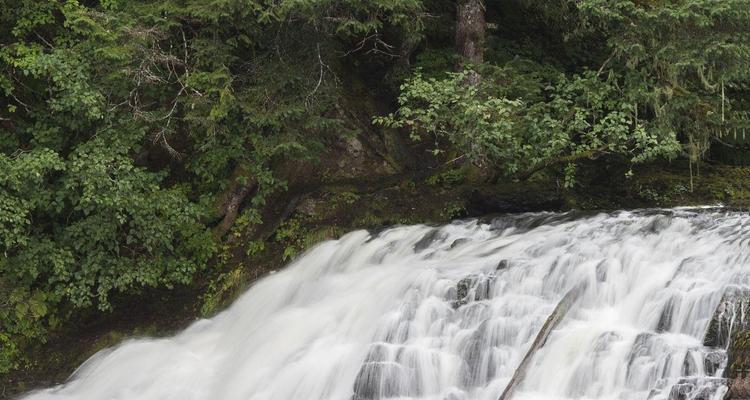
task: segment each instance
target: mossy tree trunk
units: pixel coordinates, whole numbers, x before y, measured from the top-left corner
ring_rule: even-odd
[[[457,6],[457,16],[455,40],[456,40],[456,50],[460,58],[456,68],[461,69],[466,63],[473,64],[481,64],[484,60],[484,46],[486,25],[485,18],[485,7],[482,0],[459,0]],[[476,73],[472,73],[469,78],[471,84],[478,83],[480,76]]]

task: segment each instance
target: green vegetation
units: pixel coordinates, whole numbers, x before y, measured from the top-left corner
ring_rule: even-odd
[[[286,184],[274,171],[287,160],[313,159],[331,139],[352,134],[338,111],[342,54],[354,44],[382,29],[407,38],[415,25],[411,15],[421,10],[420,2],[252,1],[84,1],[24,0],[0,4],[0,184],[0,247],[0,373],[22,366],[23,347],[42,340],[77,310],[94,307],[109,311],[113,294],[137,294],[142,287],[168,287],[190,284],[217,252],[217,237],[228,231],[214,221],[220,218],[227,228],[233,224],[240,204],[260,208],[268,195]],[[362,46],[365,52],[386,45],[378,36]],[[257,215],[245,223],[261,223]]]
[[[434,137],[438,152],[443,144],[479,165],[491,168],[504,176],[526,179],[539,170],[560,165],[571,185],[575,162],[603,157],[618,158],[632,164],[684,155],[694,164],[707,153],[711,142],[749,126],[748,109],[750,74],[747,64],[750,59],[750,3],[744,0],[723,2],[691,0],[668,2],[646,2],[586,0],[575,2],[523,2],[517,6],[526,10],[515,14],[506,10],[507,5],[488,5],[488,12],[512,17],[497,23],[504,25],[503,31],[488,38],[489,53],[485,62],[460,72],[447,72],[434,68],[434,61],[428,62],[430,75],[418,71],[402,85],[396,114],[375,118],[376,123],[392,127],[406,128],[415,140]],[[507,38],[505,31],[520,29],[535,11],[552,28],[536,37]],[[470,82],[471,75],[482,76],[481,82]],[[557,47],[544,46],[545,41]]]
[[[559,1],[513,0],[504,2],[459,1],[437,0],[20,0],[0,4],[0,339],[0,375],[34,365],[33,350],[87,315],[114,315],[122,304],[137,304],[148,293],[188,287],[198,293],[196,311],[209,316],[256,278],[316,243],[354,228],[443,220],[486,212],[543,208],[553,204],[586,208],[683,204],[711,199],[744,204],[750,199],[750,177],[743,169],[704,164],[709,148],[750,127],[750,0],[605,1],[601,0]],[[470,25],[460,16],[479,12],[486,23]],[[611,191],[602,189],[608,179],[616,183]],[[663,163],[676,158],[685,168]]]

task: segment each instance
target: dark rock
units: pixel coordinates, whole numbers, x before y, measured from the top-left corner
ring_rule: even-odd
[[[696,360],[696,350],[690,350],[687,351],[683,362],[682,371],[683,376],[687,376],[696,375],[700,372],[699,364]],[[697,357],[700,357],[699,353]]]
[[[414,248],[414,252],[419,252],[424,250],[431,246],[434,243],[440,239],[440,230],[436,228],[432,229],[426,234],[417,242],[415,243]]]
[[[388,397],[407,396],[411,396],[408,383],[409,379],[408,375],[402,366],[394,362],[369,362],[363,364],[355,380],[353,400],[375,400]]]
[[[726,348],[726,367],[724,371],[724,376],[729,379],[729,388],[724,400],[731,400],[750,399],[750,311],[750,289],[746,287],[739,287],[735,286],[729,288],[724,295],[712,318],[704,340],[705,345],[722,349]]]
[[[629,383],[633,377],[639,370],[642,366],[641,362],[644,358],[648,359],[653,353],[654,347],[660,345],[658,335],[649,332],[639,333],[635,340],[628,356],[628,363],[626,367],[626,378]],[[669,367],[670,360],[668,359],[665,364],[665,369]]]
[[[655,234],[659,233],[670,226],[672,222],[672,217],[668,215],[656,215],[653,219],[647,226],[642,229],[642,232],[647,233]]]
[[[722,350],[716,350],[705,354],[704,359],[704,368],[706,375],[713,376],[725,365],[727,358],[726,352]]]
[[[457,283],[455,291],[451,291],[450,294],[455,293],[452,303],[453,308],[456,309],[471,302],[486,300],[491,298],[494,285],[495,275],[473,275],[462,279]]]
[[[563,199],[556,192],[551,190],[546,192],[535,192],[535,196],[529,196],[528,192],[518,193],[505,193],[499,188],[488,188],[486,189],[477,189],[471,192],[466,208],[470,215],[485,215],[499,213],[516,213],[538,211],[554,211],[562,209],[565,203]]]
[[[704,338],[704,345],[711,347],[723,348],[727,348],[733,335],[738,331],[750,329],[750,315],[745,311],[750,309],[750,289],[738,287],[730,287],[725,293],[714,314]]]
[[[453,249],[469,241],[469,239],[465,238],[460,238],[455,240],[453,240],[455,241],[451,244],[450,249]]]

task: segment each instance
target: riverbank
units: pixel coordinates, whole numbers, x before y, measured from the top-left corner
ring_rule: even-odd
[[[526,182],[492,182],[471,166],[459,165],[448,168],[425,168],[399,171],[387,165],[384,160],[366,154],[345,152],[335,159],[342,172],[320,180],[317,185],[290,185],[289,189],[276,194],[262,211],[263,225],[246,224],[240,216],[222,243],[221,254],[191,285],[167,291],[145,291],[138,297],[129,296],[115,301],[114,311],[106,314],[94,311],[82,315],[54,334],[47,343],[30,350],[29,365],[1,379],[0,398],[6,399],[29,389],[61,383],[84,361],[97,351],[131,337],[171,335],[197,319],[211,316],[223,309],[260,277],[279,269],[317,242],[335,238],[354,229],[377,229],[396,224],[440,224],[454,219],[477,217],[490,214],[534,211],[601,210],[722,204],[734,208],[750,208],[750,168],[711,164],[701,165],[700,175],[694,175],[691,191],[688,162],[680,161],[638,166],[628,178],[626,166],[591,163],[580,166],[576,186],[566,189],[558,177],[550,174],[537,176]],[[322,165],[321,170],[337,167]]]

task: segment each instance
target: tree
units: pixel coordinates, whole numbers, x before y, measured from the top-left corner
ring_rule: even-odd
[[[485,6],[481,0],[462,0],[457,3],[456,32],[456,46],[457,52],[461,59],[460,63],[467,61],[472,64],[480,64],[484,62],[485,29],[486,29],[485,14]]]
[[[24,349],[45,340],[47,334],[84,308],[112,309],[112,296],[136,296],[145,288],[167,289],[186,284],[207,271],[223,235],[245,208],[254,223],[261,223],[258,210],[271,192],[286,187],[277,172],[288,160],[313,160],[329,142],[352,133],[342,117],[339,77],[355,56],[389,65],[403,36],[418,37],[423,3],[417,0],[379,1],[234,0],[96,1],[23,0],[0,5],[0,164],[0,373],[21,366]]]
[[[704,154],[712,141],[728,133],[748,126],[748,93],[750,46],[745,38],[750,37],[750,2],[743,0],[719,2],[704,0],[684,0],[664,3],[654,2],[589,0],[575,3],[524,1],[492,11],[496,14],[502,12],[508,23],[497,34],[486,37],[492,59],[468,69],[473,72],[425,77],[418,72],[403,85],[397,112],[376,122],[407,129],[416,138],[432,137],[447,138],[454,149],[477,163],[510,177],[524,178],[544,168],[564,165],[568,177],[579,159],[623,155],[628,162],[633,163],[684,154],[693,163]],[[457,78],[473,81],[481,73],[483,80],[475,90],[456,85]],[[459,18],[457,33],[464,32],[463,18]],[[527,35],[539,35],[538,40],[530,42]],[[475,11],[470,1],[460,5]],[[535,23],[546,29],[525,27]],[[556,43],[557,47],[546,47],[548,42]]]

